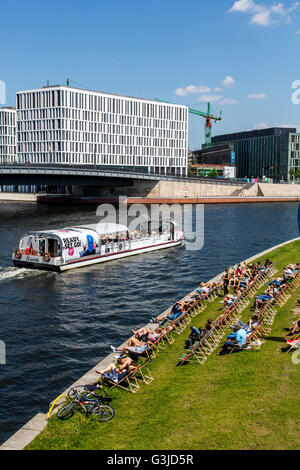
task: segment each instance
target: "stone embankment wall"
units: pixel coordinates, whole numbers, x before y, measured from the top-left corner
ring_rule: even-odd
[[[105,187],[101,188],[99,195],[104,196],[121,195],[125,195],[129,197],[158,198],[194,198],[217,197],[228,197],[232,196],[237,197],[270,197],[268,198],[300,197],[300,184],[279,184],[253,183],[239,184],[204,182],[190,182],[184,181],[180,182],[164,181],[155,182],[149,181],[135,181],[132,187],[115,187],[111,193],[111,188]]]

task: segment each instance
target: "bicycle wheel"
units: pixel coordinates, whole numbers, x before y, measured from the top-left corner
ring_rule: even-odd
[[[58,411],[57,416],[59,419],[64,420],[69,418],[72,416],[73,416],[75,408],[77,407],[77,402],[73,401],[63,407]]]
[[[111,420],[114,416],[115,413],[113,408],[107,405],[96,405],[91,411],[90,409],[90,413],[95,414],[98,420],[98,421],[103,422]]]

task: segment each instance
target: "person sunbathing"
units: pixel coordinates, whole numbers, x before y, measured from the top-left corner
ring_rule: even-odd
[[[271,289],[268,288],[268,289],[264,291],[264,294],[260,294],[255,296],[254,304],[254,308],[257,309],[261,307],[263,305],[270,301],[273,296]]]
[[[176,320],[176,319],[184,313],[185,307],[185,302],[183,301],[178,301],[172,308],[170,314],[166,315],[163,319],[159,321],[159,325],[161,326],[166,322],[169,320],[172,321]],[[151,320],[153,322],[158,322],[158,321],[157,317],[152,317]]]
[[[238,295],[227,294],[222,301],[219,302],[223,303],[224,308],[226,308],[232,305],[236,300],[238,296]]]
[[[203,282],[201,282],[199,288],[196,289],[196,293],[203,297],[204,296],[209,292],[210,288]]]
[[[96,370],[96,373],[100,374],[102,380],[107,379],[117,383],[121,380],[132,371],[136,368],[137,364],[129,357],[124,358],[117,358],[117,367],[115,363],[112,363],[102,371]]]
[[[138,339],[133,337],[129,339],[127,346],[119,348],[115,348],[112,344],[111,347],[112,351],[115,352],[121,353],[122,355],[130,353],[142,354],[147,348],[152,346],[154,342],[148,341],[146,342],[138,340]]]
[[[156,331],[151,330],[150,328],[143,327],[136,331],[132,330],[131,331],[134,335],[134,337],[141,341],[147,342],[148,340],[153,341],[155,341],[159,335]]]
[[[300,331],[300,317],[294,322],[293,323],[293,327],[289,328],[289,332],[287,336],[291,336],[295,334],[299,329]]]

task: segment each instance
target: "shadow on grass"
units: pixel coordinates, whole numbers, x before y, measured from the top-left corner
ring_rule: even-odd
[[[281,337],[270,336],[266,338],[266,341],[270,341],[279,342],[285,343],[286,341],[286,339],[282,337]]]

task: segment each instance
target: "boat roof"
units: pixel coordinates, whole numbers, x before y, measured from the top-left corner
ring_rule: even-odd
[[[97,224],[93,224],[77,226],[72,227],[72,229],[78,229],[78,230],[82,229],[89,230],[93,230],[97,232],[99,234],[106,234],[122,232],[126,232],[128,229],[128,227],[124,225],[112,223],[101,223],[101,222]]]
[[[96,224],[92,224],[76,226],[64,227],[62,228],[37,231],[32,231],[26,232],[25,236],[30,235],[51,234],[60,236],[64,231],[65,233],[72,232],[79,232],[94,231],[100,235],[116,233],[125,232],[128,230],[127,226],[119,224],[111,223],[101,223]]]

